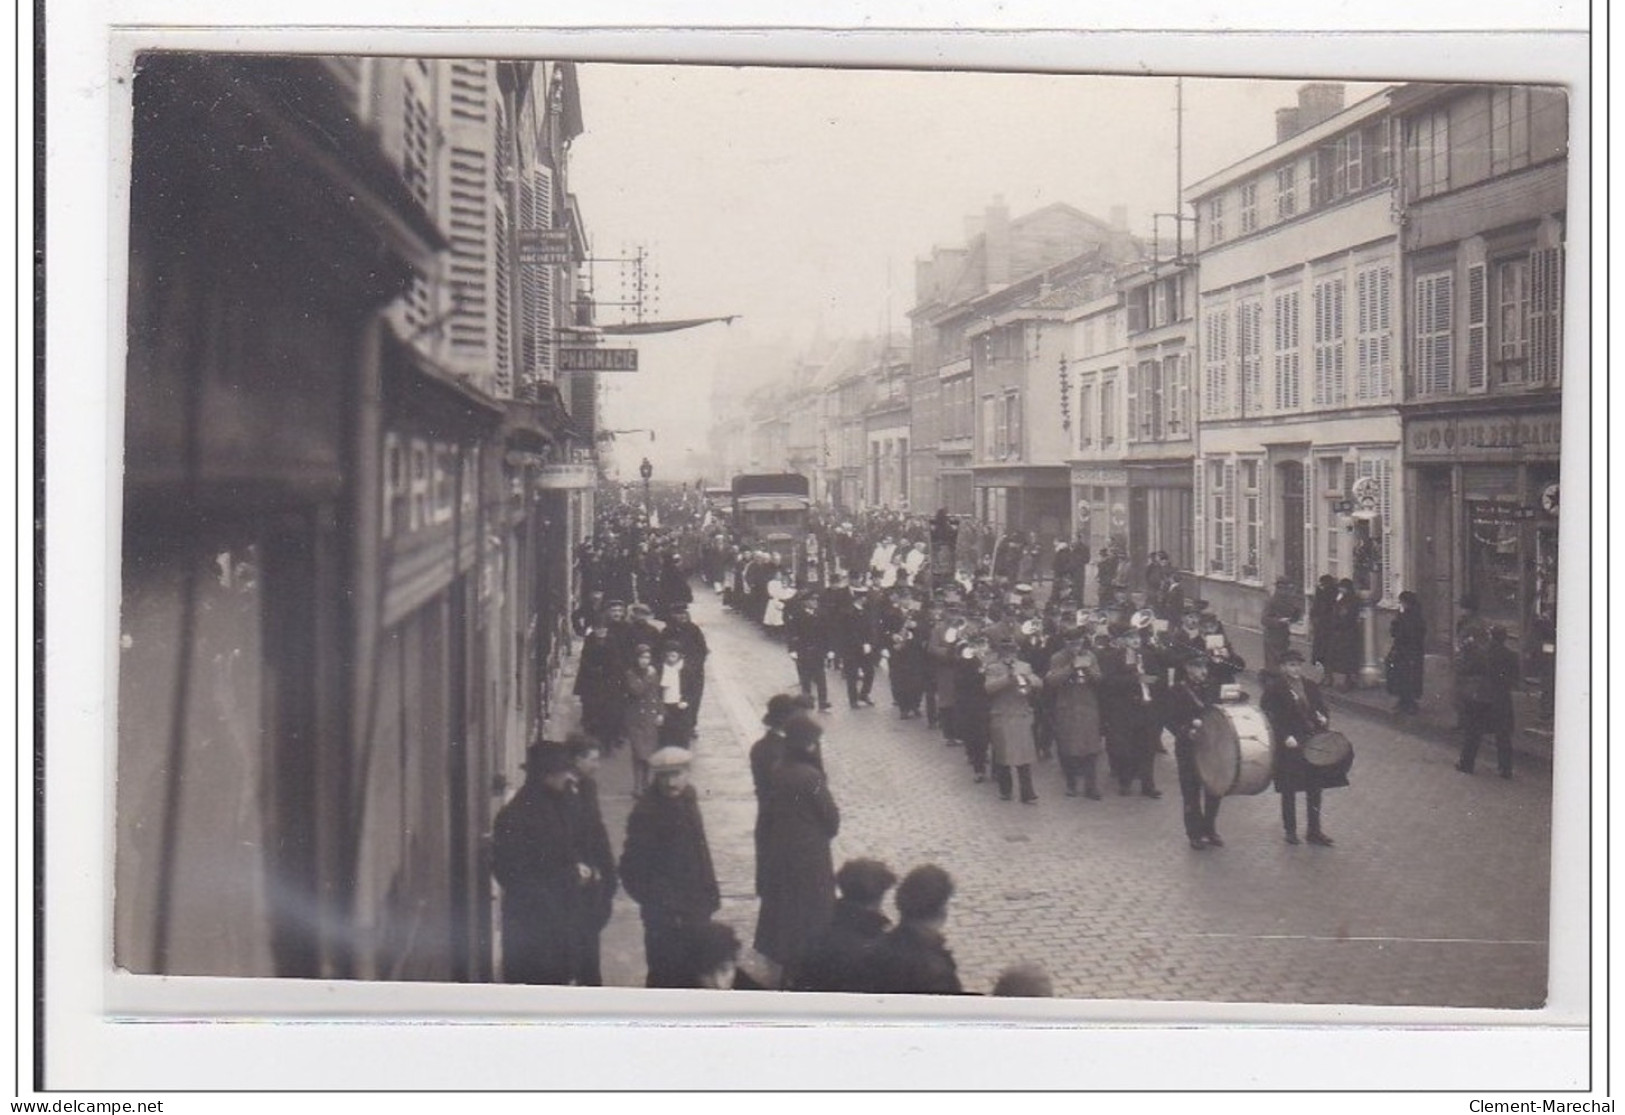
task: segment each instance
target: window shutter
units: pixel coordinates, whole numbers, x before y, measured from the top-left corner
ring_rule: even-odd
[[[1375,351],[1374,395],[1380,399],[1390,399],[1393,393],[1392,325],[1391,307],[1393,290],[1393,269],[1384,265],[1374,273],[1374,286],[1373,299],[1374,305]]]
[[[1329,396],[1327,402],[1335,407],[1341,405],[1347,401],[1347,388],[1345,374],[1345,356],[1346,342],[1344,300],[1344,281],[1340,278],[1330,284],[1329,293],[1331,336],[1327,339],[1330,345]]]
[[[1178,390],[1176,398],[1176,405],[1180,433],[1187,438],[1194,437],[1194,409],[1191,398],[1193,356],[1187,352],[1180,356]]]
[[[1125,383],[1127,414],[1127,441],[1133,442],[1141,439],[1139,404],[1139,384],[1146,366],[1142,363],[1137,365],[1130,365],[1125,370]]]
[[[1453,274],[1445,273],[1435,277],[1432,314],[1435,333],[1432,349],[1431,362],[1434,391],[1448,393],[1453,389]]]
[[[1224,548],[1225,572],[1231,576],[1237,576],[1239,572],[1239,564],[1237,556],[1237,531],[1238,497],[1237,486],[1238,482],[1236,462],[1231,459],[1224,462],[1224,495],[1225,503]]]
[[[1196,556],[1195,567],[1198,572],[1210,570],[1210,551],[1206,536],[1206,517],[1205,510],[1210,484],[1207,474],[1207,461],[1198,455],[1193,462],[1193,546]]]
[[[1563,253],[1562,248],[1538,249],[1531,256],[1529,381],[1533,383],[1557,383],[1561,377],[1561,348]]]
[[[1312,591],[1318,576],[1320,560],[1316,545],[1317,523],[1325,502],[1321,497],[1321,483],[1318,475],[1316,457],[1308,456],[1303,463],[1304,479],[1304,525],[1303,552],[1305,556],[1303,573],[1304,581],[1301,587],[1306,594]]]
[[[1487,288],[1486,265],[1474,264],[1467,268],[1467,388],[1469,392],[1485,392],[1488,386],[1487,345]]]

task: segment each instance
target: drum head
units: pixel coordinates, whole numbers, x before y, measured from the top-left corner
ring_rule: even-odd
[[[1306,762],[1315,767],[1335,767],[1352,758],[1353,752],[1352,744],[1341,732],[1329,731],[1311,736],[1303,745],[1303,755]]]
[[[1221,796],[1229,792],[1237,780],[1240,764],[1240,751],[1238,734],[1231,720],[1219,709],[1209,709],[1203,718],[1202,726],[1198,734],[1195,754],[1198,772],[1204,784],[1211,793]]]

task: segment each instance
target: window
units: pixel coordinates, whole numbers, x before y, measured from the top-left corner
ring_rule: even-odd
[[[1005,456],[1021,460],[1023,445],[1022,415],[1023,415],[1021,400],[1018,392],[1011,391],[1006,393],[1004,400],[1006,430],[1005,435]]]
[[[1452,383],[1453,275],[1450,271],[1417,276],[1415,307],[1415,361],[1418,395],[1450,393]]]
[[[1336,504],[1346,498],[1349,486],[1344,480],[1344,462],[1340,456],[1320,457],[1318,464],[1318,473],[1321,479],[1323,512],[1321,520],[1323,525],[1321,542],[1316,548],[1316,556],[1323,571],[1335,578],[1342,577],[1339,562],[1342,526]]]
[[[1448,110],[1440,110],[1417,118],[1411,122],[1407,157],[1416,197],[1426,197],[1449,189],[1449,163]]]
[[[1368,187],[1390,181],[1393,176],[1393,161],[1389,122],[1384,120],[1363,129],[1364,185]]]
[[[1164,389],[1161,361],[1147,360],[1139,363],[1128,397],[1130,417],[1131,435],[1138,440],[1162,440],[1164,436]]]
[[[1239,554],[1240,564],[1239,577],[1249,580],[1258,580],[1260,576],[1259,556],[1262,538],[1261,506],[1262,502],[1260,486],[1261,462],[1256,459],[1245,459],[1240,462],[1241,509],[1242,515],[1242,547]]]
[[[1094,443],[1097,420],[1094,408],[1094,384],[1086,383],[1081,386],[1080,393],[1078,436],[1079,434],[1078,447],[1084,449],[1091,447]]]
[[[1315,404],[1319,406],[1338,406],[1346,399],[1344,340],[1344,280],[1339,277],[1318,282],[1313,288],[1314,324]]]
[[[1361,270],[1356,276],[1357,328],[1356,355],[1356,397],[1361,400],[1384,399],[1392,393],[1392,367],[1390,306],[1392,279],[1392,268],[1384,266]]]
[[[1188,380],[1189,354],[1165,356],[1162,362],[1162,390],[1164,402],[1166,435],[1171,438],[1187,437],[1188,433],[1186,425],[1188,409]]]
[[[1221,242],[1225,239],[1225,226],[1224,197],[1220,195],[1210,200],[1208,210],[1208,220],[1209,244],[1215,244]]]
[[[1397,535],[1393,512],[1394,465],[1392,460],[1384,456],[1362,456],[1358,463],[1358,475],[1362,478],[1371,478],[1377,481],[1377,509],[1382,527],[1380,546],[1380,584],[1372,586],[1380,590],[1379,600],[1388,601],[1395,597],[1399,588],[1395,560]]]
[[[1109,448],[1116,444],[1116,382],[1114,377],[1106,377],[1102,380],[1100,402],[1100,443],[1103,448]]]
[[[1521,86],[1495,89],[1490,94],[1490,171],[1493,176],[1529,165],[1530,160],[1530,89]]]
[[[1262,300],[1254,298],[1239,303],[1236,310],[1236,343],[1238,359],[1239,414],[1257,413],[1262,406],[1261,352]]]
[[[1274,302],[1275,349],[1274,358],[1275,405],[1278,410],[1296,410],[1301,407],[1300,323],[1300,290],[1294,289],[1277,293]]]
[[[1255,231],[1258,225],[1257,214],[1257,182],[1250,182],[1243,185],[1240,192],[1240,206],[1239,221],[1240,233],[1245,234]]]
[[[1204,379],[1203,414],[1210,417],[1227,416],[1230,398],[1229,369],[1229,317],[1227,307],[1213,307],[1205,318]]]
[[[1498,261],[1494,267],[1497,312],[1496,317],[1496,354],[1497,382],[1502,384],[1521,383],[1525,377],[1529,305],[1529,262],[1526,256]]]
[[[1160,281],[1152,284],[1151,326],[1155,328],[1169,324],[1172,319],[1170,315],[1170,307],[1169,290],[1166,283]]]
[[[1276,187],[1276,219],[1284,219],[1295,215],[1297,211],[1296,165],[1290,164],[1279,168],[1275,171]]]
[[[995,405],[996,401],[994,396],[988,395],[981,399],[981,454],[984,459],[996,456],[995,440],[996,420]]]

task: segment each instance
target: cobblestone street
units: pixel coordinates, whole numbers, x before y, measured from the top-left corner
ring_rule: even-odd
[[[947,932],[968,990],[988,991],[1001,968],[1017,960],[1038,960],[1053,974],[1058,995],[1076,998],[1534,1008],[1546,1000],[1551,776],[1536,769],[1505,783],[1486,769],[1470,779],[1454,770],[1452,749],[1351,712],[1334,714],[1359,751],[1349,789],[1327,793],[1325,818],[1336,847],[1287,846],[1274,792],[1227,799],[1219,822],[1227,847],[1193,853],[1184,840],[1172,758],[1157,760],[1162,797],[1067,798],[1054,762],[1038,764],[1036,808],[1001,802],[991,784],[975,784],[963,755],[918,720],[898,721],[881,672],[874,709],[848,710],[841,699],[826,717],[825,761],[843,817],[835,858],[880,857],[901,872],[928,860],[948,868],[958,884]],[[794,686],[794,668],[784,649],[701,590],[694,611],[712,646],[695,772],[723,894],[722,914],[748,945],[756,914],[751,836],[755,807],[746,757],[768,695]],[[644,978],[641,933],[635,905],[622,895],[604,939],[606,982],[637,986]],[[619,752],[608,761],[602,778],[606,819],[618,846],[630,804],[630,762]]]

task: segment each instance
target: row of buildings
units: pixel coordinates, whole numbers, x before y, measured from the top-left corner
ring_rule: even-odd
[[[889,506],[928,515],[941,506],[1009,531],[1125,546],[1134,570],[1161,549],[1227,622],[1253,626],[1277,577],[1310,593],[1320,575],[1356,578],[1390,608],[1405,588],[1420,595],[1434,650],[1448,649],[1461,596],[1475,596],[1485,618],[1505,624],[1533,655],[1555,619],[1568,100],[1559,89],[1478,85],[1403,85],[1345,106],[1342,85],[1304,85],[1294,106],[1278,112],[1276,143],[1184,189],[1188,211],[1149,244],[1128,234],[1122,209],[1105,222],[1060,203],[1014,219],[1000,201],[969,226],[964,244],[937,248],[917,265],[910,338],[862,341],[819,356],[722,415],[715,450],[730,470],[784,466],[816,478],[821,496],[839,507]]]
[[[490,873],[483,838],[545,716],[570,602],[572,544],[591,528],[595,377],[563,368],[560,355],[594,340],[586,229],[568,177],[570,143],[584,130],[576,69],[571,63],[156,53],[136,58],[132,86],[118,718],[114,956],[121,969],[147,974],[483,980],[493,971]]]

